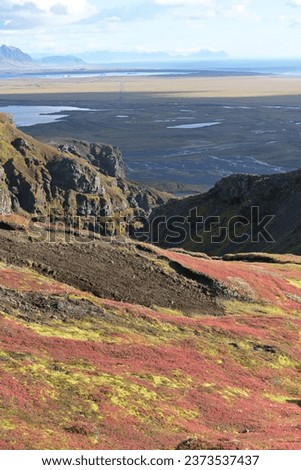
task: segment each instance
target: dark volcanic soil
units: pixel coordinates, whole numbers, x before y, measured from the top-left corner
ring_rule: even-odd
[[[250,98],[182,98],[172,94],[168,97],[158,93],[115,93],[85,93],[9,95],[0,95],[0,106],[15,104],[19,105],[72,106],[92,109],[88,111],[61,111],[68,116],[53,123],[37,125],[21,128],[34,137],[47,142],[57,139],[72,138],[86,140],[90,142],[105,142],[118,146],[123,152],[128,179],[139,182],[181,195],[188,193],[199,192],[209,188],[222,177],[234,173],[268,174],[291,170],[299,167],[300,127],[300,117],[301,101],[299,96],[282,96]],[[220,124],[202,128],[180,128],[191,124],[218,122]]]
[[[206,314],[219,315],[223,314],[223,309],[213,299],[206,283],[178,274],[167,261],[150,252],[139,251],[133,243],[125,244],[97,241],[85,244],[77,243],[42,243],[29,240],[28,236],[24,233],[0,230],[0,260],[4,260],[12,264],[29,265],[39,272],[50,276],[55,279],[85,291],[88,291],[100,297],[142,305],[149,307],[156,306],[181,310],[189,314]]]

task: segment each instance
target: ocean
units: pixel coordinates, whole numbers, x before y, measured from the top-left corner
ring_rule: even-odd
[[[248,75],[261,75],[301,76],[301,60],[294,59],[294,60],[281,59],[273,60],[229,60],[193,61],[184,61],[178,62],[174,61],[162,62],[140,62],[108,64],[97,65],[89,64],[85,67],[78,69],[54,70],[0,73],[0,78],[19,78],[23,77],[50,78],[72,78],[122,76],[153,76],[186,75],[210,76]]]

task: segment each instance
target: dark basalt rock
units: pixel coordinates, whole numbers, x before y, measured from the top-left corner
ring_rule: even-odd
[[[64,158],[49,162],[46,166],[51,176],[51,185],[66,190],[72,190],[82,193],[103,194],[104,190],[101,184],[99,175],[88,167],[68,158]]]
[[[12,202],[10,193],[8,187],[6,183],[6,176],[3,168],[1,166],[0,168],[0,215],[7,215],[11,213],[12,211]]]
[[[8,116],[0,114],[0,215],[5,215],[22,210],[37,217],[49,216],[51,220],[70,220],[73,216],[88,217],[127,217],[131,219],[136,216],[149,214],[153,207],[164,202],[168,199],[168,195],[129,182],[125,179],[123,159],[119,149],[110,145],[84,142],[72,140],[56,143],[56,149],[51,146],[43,144],[20,132],[13,124]],[[82,222],[83,226],[87,226],[88,222]]]
[[[104,175],[119,179],[125,179],[124,166],[122,155],[120,150],[116,147],[106,144],[89,143],[84,141],[77,141],[73,139],[66,140],[66,141],[56,144],[57,148],[63,151],[83,158],[98,169]]]
[[[27,142],[26,140],[21,137],[19,137],[12,141],[11,143],[14,148],[18,151],[25,154],[25,149],[26,149],[30,150],[31,148]]]

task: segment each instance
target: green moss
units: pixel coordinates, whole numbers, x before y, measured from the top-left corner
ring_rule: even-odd
[[[155,403],[157,399],[157,393],[154,391],[131,381],[120,376],[105,374],[101,374],[94,377],[93,381],[96,386],[105,386],[109,387],[108,397],[109,397],[113,405],[114,405],[125,410],[126,414],[136,417],[139,421],[143,422],[148,419],[147,417],[150,413],[152,409],[156,407]]]
[[[271,366],[273,369],[292,368],[298,367],[300,364],[292,358],[289,357],[283,354],[280,354],[276,356]]]
[[[269,394],[264,394],[264,398],[266,398],[271,401],[277,403],[286,403],[288,399],[286,396],[277,395]]]
[[[211,389],[214,388],[216,384],[214,383],[205,382],[204,384],[203,382],[203,387],[207,389]]]
[[[101,330],[101,323],[83,320],[70,321],[66,322],[56,320],[48,324],[26,323],[26,326],[33,330],[37,333],[42,336],[54,337],[77,340],[84,341],[102,342],[106,340],[106,343],[117,343],[119,339],[115,336],[119,332],[123,332],[123,330],[119,328],[114,328],[115,338],[106,334],[108,332]]]
[[[241,397],[245,398],[249,397],[249,392],[240,388],[236,387],[231,387],[229,386],[218,392],[224,399],[228,401],[232,401],[236,399],[237,397]]]
[[[180,417],[187,420],[191,420],[196,418],[200,415],[199,414],[198,412],[193,410],[179,409],[178,412],[179,417]]]
[[[224,304],[226,314],[233,315],[255,314],[253,315],[263,314],[269,316],[283,316],[284,312],[278,307],[271,305],[266,305],[258,303],[251,303],[243,302],[236,300],[232,301],[226,301]]]
[[[139,375],[139,378],[149,381],[157,388],[160,387],[166,387],[172,389],[185,388],[189,386],[192,382],[192,378],[188,376],[181,374],[180,374],[174,378],[169,378],[162,376],[147,374],[145,375]]]
[[[184,317],[184,313],[178,310],[168,308],[164,308],[159,306],[154,305],[154,309],[159,312],[164,314],[176,317]]]
[[[301,290],[301,280],[297,279],[289,278],[286,280],[290,283],[289,284]]]
[[[16,426],[12,421],[13,420],[9,419],[1,417],[0,422],[0,433],[5,432],[12,430],[13,430],[17,427]]]

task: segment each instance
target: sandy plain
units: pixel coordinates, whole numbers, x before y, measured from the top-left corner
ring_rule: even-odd
[[[58,79],[54,78],[33,78],[1,79],[0,84],[0,94],[26,94],[30,93],[39,94],[91,93],[143,93],[171,95],[182,97],[208,98],[233,97],[252,97],[290,95],[301,95],[301,79],[296,77],[264,76],[192,76],[136,77],[131,76],[111,77],[105,76],[101,77],[72,78],[68,77]]]

